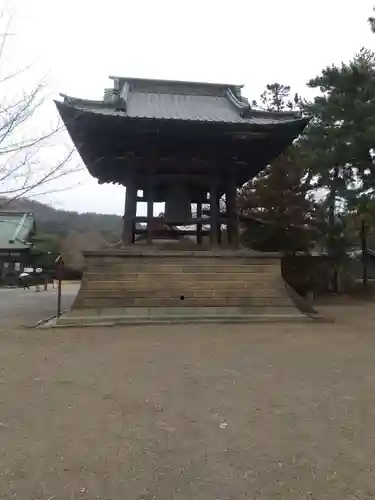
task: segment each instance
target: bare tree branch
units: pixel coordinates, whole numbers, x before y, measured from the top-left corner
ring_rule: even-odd
[[[19,70],[12,70],[6,74],[2,70],[12,18],[9,16],[5,19],[4,13],[0,13],[5,31],[0,34],[0,83],[1,87],[0,110],[0,197],[0,208],[9,205],[13,200],[26,196],[36,196],[38,192],[43,194],[62,190],[53,186],[53,182],[80,169],[71,167],[74,149],[70,147],[60,160],[50,162],[49,157],[53,157],[52,150],[52,139],[59,138],[64,129],[60,119],[46,131],[34,132],[42,121],[37,119],[43,111],[46,103],[46,77],[41,77],[30,91],[20,91],[16,90],[22,88],[22,78],[19,83],[18,79],[31,69],[32,63]],[[62,145],[61,137],[57,144]]]

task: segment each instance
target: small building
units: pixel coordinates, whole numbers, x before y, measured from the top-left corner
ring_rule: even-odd
[[[32,213],[10,212],[5,211],[0,213],[0,280],[12,276],[17,276],[23,271],[25,267],[30,267],[31,256],[30,252],[33,245],[32,240],[35,230],[35,218]]]

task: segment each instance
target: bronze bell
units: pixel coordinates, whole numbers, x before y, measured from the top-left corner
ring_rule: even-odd
[[[164,217],[168,220],[179,221],[184,222],[184,221],[192,218],[192,214],[190,196],[189,190],[187,185],[182,183],[178,183],[168,186],[167,195],[165,205],[165,212]]]

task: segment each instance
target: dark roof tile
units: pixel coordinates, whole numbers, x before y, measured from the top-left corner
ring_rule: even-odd
[[[126,93],[126,101],[123,106],[118,106],[115,101],[112,103],[77,99],[65,96],[65,103],[72,105],[76,108],[98,114],[122,116],[132,118],[143,118],[208,122],[251,125],[274,125],[282,123],[301,122],[301,116],[297,113],[287,112],[281,113],[259,111],[251,109],[246,100],[239,94],[240,87],[227,86],[199,83],[136,79],[122,79],[121,86],[130,85]]]

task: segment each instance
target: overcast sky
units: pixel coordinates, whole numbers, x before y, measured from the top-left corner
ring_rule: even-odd
[[[60,92],[83,98],[101,98],[105,87],[111,86],[108,75],[245,84],[244,95],[251,100],[257,98],[266,84],[276,81],[290,85],[293,91],[306,94],[306,81],[318,74],[324,66],[349,60],[361,47],[375,48],[375,37],[369,30],[367,19],[372,12],[375,0],[282,0],[240,0],[229,2],[218,0],[63,0],[0,0],[8,12],[13,12],[11,54],[12,62],[20,67],[31,61],[36,61],[39,71],[48,72],[51,95],[56,98]],[[69,179],[69,184],[80,182],[78,188],[45,196],[41,200],[59,208],[122,214],[124,203],[124,189],[109,186],[99,186],[85,171]],[[50,101],[46,108],[46,116],[52,121],[57,113]],[[32,75],[26,72],[21,76],[26,87],[30,83]]]

